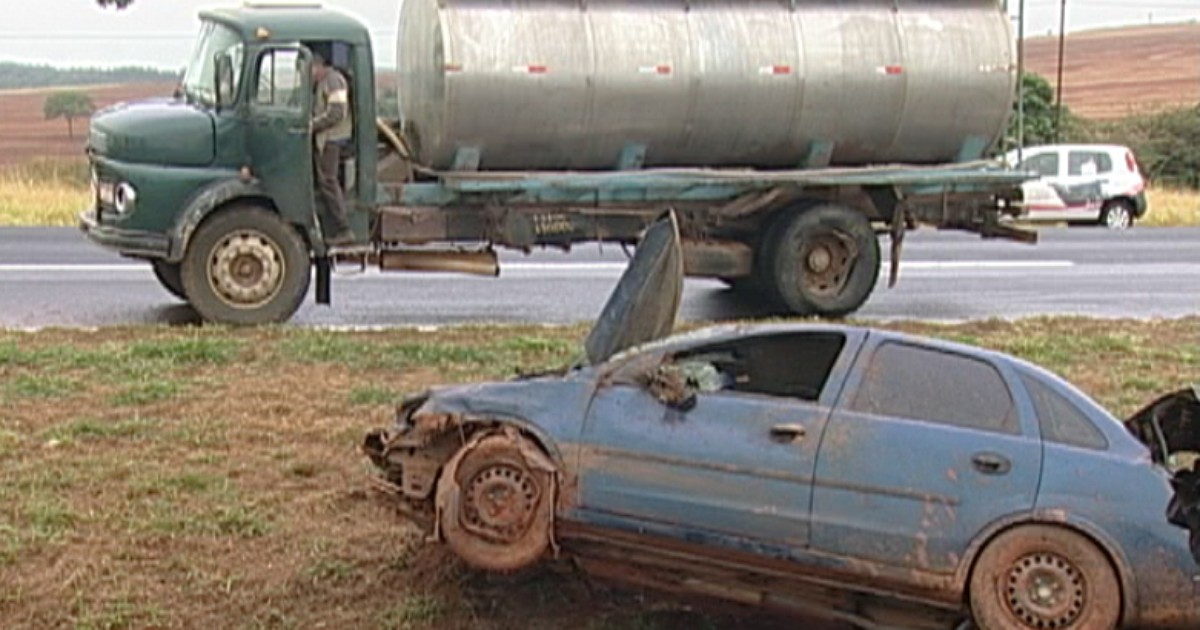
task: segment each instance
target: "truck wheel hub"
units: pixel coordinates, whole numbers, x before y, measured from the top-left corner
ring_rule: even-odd
[[[220,298],[228,303],[240,306],[257,306],[273,298],[280,289],[284,275],[284,260],[282,250],[271,240],[258,232],[244,231],[228,235],[214,248],[210,261],[209,277],[213,289]]]
[[[812,238],[803,257],[803,282],[805,290],[811,294],[835,296],[841,293],[853,268],[857,252],[851,243],[834,233],[818,235]]]

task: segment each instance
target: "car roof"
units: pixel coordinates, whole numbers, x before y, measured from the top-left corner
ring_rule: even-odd
[[[1059,144],[1055,145],[1041,145],[1024,147],[1023,152],[1038,152],[1048,150],[1080,150],[1097,151],[1114,152],[1131,151],[1128,147],[1120,145],[1108,144]],[[1009,153],[1014,153],[1018,150],[1014,149]]]
[[[617,358],[654,351],[677,351],[704,344],[715,344],[753,337],[776,335],[811,333],[833,333],[919,345],[992,360],[1011,361],[1013,357],[996,351],[929,337],[860,326],[823,323],[799,322],[795,323],[737,323],[712,326],[673,335],[660,340],[639,346],[620,354]]]

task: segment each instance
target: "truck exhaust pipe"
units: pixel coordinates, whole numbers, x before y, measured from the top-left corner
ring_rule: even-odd
[[[475,251],[457,250],[400,250],[384,251],[379,254],[379,268],[384,271],[403,271],[459,273],[491,277],[498,277],[500,271],[497,254],[491,248]]]

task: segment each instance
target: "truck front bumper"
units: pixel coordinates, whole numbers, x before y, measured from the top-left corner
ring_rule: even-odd
[[[167,258],[170,251],[170,238],[164,234],[133,230],[126,230],[102,224],[95,210],[87,210],[79,214],[79,227],[90,240],[104,247],[115,250],[126,256],[141,258]]]

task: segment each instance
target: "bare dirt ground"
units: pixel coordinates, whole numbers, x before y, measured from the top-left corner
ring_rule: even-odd
[[[1200,104],[1200,24],[1173,24],[1168,25],[1096,30],[1068,35],[1064,57],[1064,101],[1073,112],[1086,118],[1113,119],[1163,108]],[[1056,84],[1058,41],[1057,37],[1035,37],[1026,40],[1027,68],[1047,78],[1052,85]]]
[[[0,585],[0,626],[7,628],[309,628],[650,629],[821,628],[759,613],[682,601],[585,580],[565,560],[515,576],[497,577],[468,570],[437,546],[429,546],[367,482],[373,471],[355,448],[366,430],[389,423],[396,397],[439,383],[495,378],[566,364],[578,356],[583,327],[467,327],[428,332],[411,329],[345,333],[278,328],[247,330],[143,327],[0,333]],[[1101,321],[1069,318],[945,325],[901,323],[894,327],[1009,351],[1063,373],[1121,416],[1161,393],[1200,379],[1200,321]]]
[[[87,137],[88,121],[83,118],[74,122],[74,138],[69,137],[67,123],[63,120],[44,120],[43,107],[46,97],[56,91],[77,90],[88,94],[98,109],[120,102],[158,96],[170,96],[174,88],[173,83],[150,83],[109,86],[88,86],[77,88],[51,88],[45,89],[0,91],[0,166],[8,164],[20,164],[36,158],[76,158],[82,156]]]

